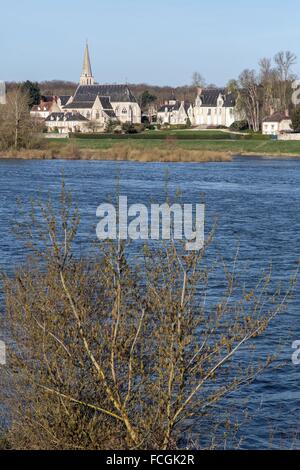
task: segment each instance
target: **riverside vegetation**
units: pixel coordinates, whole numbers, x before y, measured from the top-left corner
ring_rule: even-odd
[[[30,253],[29,263],[16,269],[13,275],[2,277],[5,305],[5,326],[9,340],[6,365],[1,372],[1,397],[8,413],[8,426],[3,432],[2,447],[17,449],[174,449],[190,447],[221,448],[231,435],[236,436],[240,424],[231,410],[217,407],[227,395],[254,381],[277,358],[274,350],[268,357],[259,357],[254,346],[270,324],[285,311],[296,281],[297,272],[291,278],[290,287],[285,291],[273,284],[270,269],[266,269],[254,287],[246,286],[239,276],[236,259],[228,264],[220,256],[214,261],[206,254],[214,239],[214,229],[209,235],[203,250],[193,253],[184,251],[180,244],[162,242],[156,246],[145,244],[137,261],[131,257],[128,245],[111,242],[99,242],[93,259],[80,259],[73,249],[80,221],[78,212],[63,185],[59,202],[55,210],[51,201],[34,203],[29,214],[20,213],[20,222],[16,222],[16,233],[23,238]],[[223,271],[224,289],[213,301],[209,302],[216,269]],[[205,436],[200,434],[197,444],[191,440],[191,430],[196,423],[199,430],[205,428]]]

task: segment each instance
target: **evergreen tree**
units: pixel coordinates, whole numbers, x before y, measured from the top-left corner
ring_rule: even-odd
[[[28,101],[30,108],[35,105],[39,105],[41,98],[41,93],[39,85],[37,82],[32,82],[28,80],[22,84],[22,91],[28,95]]]

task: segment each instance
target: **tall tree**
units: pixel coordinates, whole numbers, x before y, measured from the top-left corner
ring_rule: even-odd
[[[297,58],[295,54],[290,51],[281,51],[275,55],[274,59],[276,66],[277,71],[279,78],[279,91],[280,105],[281,111],[285,111],[289,106],[290,102],[291,86],[291,81],[295,79],[292,69],[293,65],[295,65]]]
[[[153,104],[157,99],[157,97],[153,94],[150,93],[149,90],[145,90],[140,96],[140,100],[139,98],[141,109],[143,110],[147,109],[149,105]]]
[[[268,58],[262,58],[259,62],[259,79],[262,86],[262,111],[263,117],[269,115],[273,112],[279,110],[278,101],[278,71],[272,65],[272,60]]]
[[[28,94],[28,104],[30,108],[35,105],[39,105],[41,98],[41,93],[39,85],[37,82],[32,82],[28,80],[22,84],[22,90],[23,92]]]
[[[195,71],[192,76],[192,86],[197,87],[204,87],[205,85],[205,80],[203,76],[199,72]]]
[[[239,87],[240,89],[238,101],[238,106],[245,115],[248,121],[250,127],[254,132],[258,132],[260,128],[260,107],[259,86],[259,82],[258,77],[255,70],[246,69],[240,74],[239,81]]]

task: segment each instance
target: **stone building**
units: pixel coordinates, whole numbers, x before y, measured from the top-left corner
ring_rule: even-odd
[[[199,87],[194,105],[189,110],[189,115],[192,125],[203,127],[203,128],[212,126],[215,127],[220,126],[229,127],[236,121],[240,119],[236,110],[236,100],[234,94],[228,92],[224,89],[208,89],[204,90]]]
[[[65,134],[77,132],[88,132],[89,128],[89,121],[85,117],[78,113],[53,112],[46,118],[45,123],[48,132],[52,133],[57,132],[60,134]]]
[[[179,125],[185,125],[189,120],[192,126],[203,127],[203,128],[220,126],[225,127],[230,127],[235,121],[240,119],[236,110],[236,102],[235,97],[232,93],[228,93],[225,89],[208,89],[204,90],[199,88],[197,94],[194,105],[184,101],[178,102],[174,96],[159,108],[157,115],[157,121],[162,124]]]
[[[167,124],[172,125],[183,125],[187,124],[189,117],[188,113],[190,106],[190,104],[184,101],[179,101],[173,96],[168,100],[166,101],[164,105],[159,108],[157,114],[157,123],[163,125]]]
[[[83,67],[78,88],[74,94],[63,108],[66,112],[79,113],[89,120],[94,121],[98,126],[99,131],[104,130],[106,122],[112,119],[124,123],[141,123],[141,110],[139,104],[127,85],[102,85],[96,84],[93,76],[90,59],[88,45],[86,45],[84,56]]]

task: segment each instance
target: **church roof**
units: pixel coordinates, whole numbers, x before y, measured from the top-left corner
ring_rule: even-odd
[[[93,106],[94,105],[94,101],[84,101],[80,102],[74,101],[69,104],[64,106],[64,109],[91,109]]]
[[[107,96],[100,96],[97,95],[93,101],[74,101],[65,106],[64,105],[64,109],[91,109],[94,105],[96,98],[98,97],[104,110],[113,110],[110,100],[111,99]]]
[[[103,109],[108,110],[113,110],[110,100],[109,96],[99,96],[100,101],[103,108]]]
[[[85,49],[83,65],[82,72],[82,76],[85,77],[92,77],[92,71],[90,59],[89,52],[88,44],[86,44],[86,48]]]
[[[74,102],[81,102],[83,101],[87,102],[91,101],[95,101],[97,95],[102,96],[109,97],[111,102],[136,102],[136,99],[132,93],[127,85],[79,85],[76,91],[74,98]]]
[[[114,111],[112,110],[114,109],[109,110],[105,109],[107,110],[104,110],[105,114],[110,118],[112,119],[116,119],[116,116]]]
[[[66,105],[69,100],[71,96],[67,95],[61,95],[63,96],[59,96],[60,100],[61,100],[61,104],[62,106]]]

